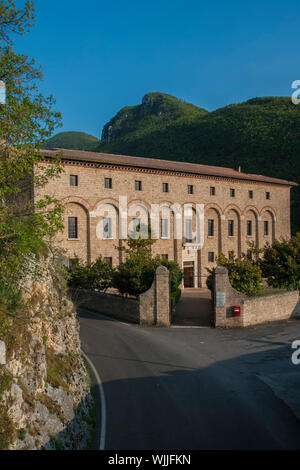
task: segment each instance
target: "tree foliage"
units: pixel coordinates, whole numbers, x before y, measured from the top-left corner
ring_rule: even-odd
[[[157,241],[149,236],[148,238],[144,238],[138,237],[135,239],[128,238],[127,243],[127,247],[123,249],[125,253],[126,258],[125,262],[120,264],[116,269],[113,278],[113,286],[117,288],[120,293],[137,296],[146,291],[150,288],[153,282],[156,269],[160,266],[164,266],[169,270],[170,276],[170,281],[171,303],[173,309],[179,300],[181,295],[181,291],[179,287],[182,279],[182,271],[177,263],[161,258],[160,256],[152,257],[151,247]],[[150,236],[150,228],[149,233]]]
[[[300,183],[300,135],[298,131],[300,124],[300,107],[293,105],[290,98],[280,97],[269,97],[255,98],[242,103],[234,104],[209,112],[161,93],[151,93],[145,96],[141,105],[123,108],[104,128],[102,139],[97,150],[113,153],[149,157],[236,168],[241,164],[243,172],[263,174]],[[300,229],[300,188],[294,188],[292,192],[292,228],[294,234]]]
[[[72,287],[77,288],[94,289],[92,290],[104,291],[112,286],[113,268],[105,262],[100,255],[95,262],[91,263],[80,264],[78,258],[76,261],[74,266],[70,269],[69,284]]]
[[[98,138],[86,133],[82,132],[76,132],[72,131],[70,132],[61,132],[50,138],[46,143],[45,148],[50,149],[57,148],[72,149],[90,151],[95,151],[98,146],[99,146],[100,142]]]
[[[254,263],[245,255],[240,258],[235,256],[234,252],[231,252],[227,258],[223,253],[216,260],[218,266],[224,266],[227,268],[230,282],[234,289],[249,296],[254,296],[259,294],[263,289],[263,281],[261,269],[258,265]],[[207,281],[207,285],[210,290],[213,286],[213,270],[209,269],[208,268],[209,274]]]
[[[288,240],[284,239],[274,241],[272,245],[270,243],[265,247],[262,258],[259,262],[264,276],[267,280],[269,286],[278,288],[299,289],[300,287],[300,233]]]
[[[58,159],[48,166],[42,164],[42,156],[39,150],[45,141],[61,123],[61,115],[55,109],[55,102],[52,96],[45,97],[39,92],[38,82],[42,77],[40,68],[35,65],[35,60],[14,51],[12,38],[13,34],[23,34],[29,31],[34,19],[34,9],[32,1],[26,1],[22,9],[17,9],[14,2],[10,0],[0,0],[0,79],[4,81],[6,86],[6,104],[0,104],[0,280],[1,284],[17,282],[26,257],[39,252],[47,239],[62,227],[62,209],[54,198],[47,195],[34,202],[32,197],[34,184],[36,193],[51,178],[58,176],[62,170]]]

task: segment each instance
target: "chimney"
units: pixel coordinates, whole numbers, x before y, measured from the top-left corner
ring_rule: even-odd
[[[238,170],[238,172],[241,172],[241,165],[239,165]]]

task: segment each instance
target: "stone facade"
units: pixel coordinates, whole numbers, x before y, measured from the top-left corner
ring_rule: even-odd
[[[216,327],[227,327],[231,328],[238,327],[245,327],[270,322],[290,319],[293,316],[299,315],[300,311],[299,291],[284,292],[271,295],[255,297],[250,297],[238,292],[231,286],[226,268],[222,266],[218,266],[214,273],[214,322]],[[233,311],[234,306],[240,307],[240,316],[234,316]]]
[[[119,227],[119,196],[126,196],[129,210],[128,225],[145,210],[130,214],[130,207],[139,205],[150,212],[151,204],[160,204],[165,206],[191,204],[195,212],[197,203],[204,206],[204,224],[202,228],[204,244],[201,250],[198,243],[191,247],[187,246],[184,239],[174,239],[174,215],[171,210],[167,237],[162,238],[160,223],[157,228],[159,238],[153,246],[153,255],[164,255],[180,264],[192,278],[189,282],[191,287],[201,287],[205,284],[207,268],[215,267],[215,258],[222,252],[227,255],[232,249],[239,255],[248,250],[248,242],[253,241],[260,247],[276,238],[282,237],[290,237],[290,190],[294,183],[255,175],[248,175],[234,170],[158,160],[71,151],[64,151],[64,172],[58,180],[51,180],[42,192],[54,196],[65,205],[65,231],[57,236],[57,245],[66,250],[69,259],[77,256],[83,261],[95,260],[100,254],[115,266],[123,259],[119,249],[125,241],[118,239]],[[114,209],[116,216],[116,239],[99,239],[98,232],[104,217],[108,217],[109,211],[99,214],[99,206]],[[68,236],[68,217],[77,217],[78,235],[71,240]],[[45,151],[45,165],[56,151]],[[70,175],[77,176],[77,186],[70,186]],[[209,221],[213,220],[213,233],[209,233]],[[110,178],[111,187],[105,187],[105,178]],[[167,182],[169,192],[163,192],[163,186]],[[233,234],[229,232],[229,223],[233,223]],[[193,217],[193,230],[196,230],[196,217]],[[140,182],[140,190],[137,190],[136,181]],[[40,196],[36,191],[35,198]]]

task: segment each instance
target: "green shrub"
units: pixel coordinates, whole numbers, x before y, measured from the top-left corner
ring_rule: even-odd
[[[100,255],[97,260],[93,263],[87,263],[83,265],[80,265],[78,260],[70,271],[69,282],[69,286],[76,288],[76,287],[104,291],[112,285],[112,280],[114,269],[103,260]]]
[[[116,269],[113,276],[113,286],[118,289],[121,294],[127,294],[137,296],[150,288],[152,284],[156,267],[156,264],[149,253],[145,250],[139,250],[141,251],[131,253],[127,258],[125,262],[120,264]]]
[[[183,275],[182,271],[177,263],[173,261],[171,261],[164,259],[159,259],[158,261],[160,266],[161,265],[166,266],[170,273],[170,279],[171,301],[171,305],[172,309],[174,308],[179,301],[181,297],[181,290],[179,286],[182,280]]]
[[[176,305],[179,301],[181,297],[181,289],[177,287],[176,289],[172,290],[171,291],[171,308],[174,309]]]
[[[274,241],[272,245],[268,244],[264,250],[263,257],[259,262],[264,278],[266,278],[269,286],[277,288],[300,289],[300,232],[289,240],[282,239]]]
[[[179,288],[182,278],[182,271],[177,263],[158,257],[152,258],[151,247],[156,240],[150,238],[146,239],[140,238],[135,239],[129,239],[127,242],[128,248],[123,249],[126,255],[126,260],[117,267],[113,276],[113,286],[118,289],[120,293],[137,296],[148,290],[151,286],[154,279],[155,272],[158,266],[164,266],[169,270],[170,276],[171,303],[173,309],[180,298],[181,292]]]
[[[216,260],[218,266],[224,266],[227,268],[230,282],[233,288],[240,292],[250,296],[258,295],[263,289],[263,282],[262,273],[260,267],[252,262],[248,257],[244,255],[240,258],[235,257],[234,252],[230,252],[228,259],[223,253]],[[212,290],[213,288],[213,270],[208,270],[210,274],[207,279],[207,287]]]

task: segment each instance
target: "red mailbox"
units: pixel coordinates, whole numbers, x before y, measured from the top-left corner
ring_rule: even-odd
[[[241,314],[241,307],[239,306],[233,306],[233,316],[240,316]]]

